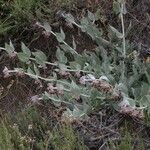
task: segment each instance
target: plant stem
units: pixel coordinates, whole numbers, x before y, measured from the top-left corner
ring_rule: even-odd
[[[59,83],[64,84],[70,87],[72,86],[68,83],[64,82],[60,80],[52,79],[45,78],[40,76],[25,72],[23,72],[24,74],[30,77],[35,79],[39,79],[49,82],[55,82],[55,81]],[[21,71],[23,70],[18,68],[15,70],[8,70],[8,73],[19,73],[17,72]],[[87,98],[90,98],[90,95],[88,95],[81,93],[80,95]],[[64,88],[64,91],[68,92],[72,92],[70,91],[72,90]],[[103,99],[103,97],[97,97],[97,99]]]
[[[46,64],[54,66],[58,66],[58,64],[57,63],[53,63],[45,61],[45,65]],[[36,59],[34,58],[30,58],[30,60],[36,61]]]
[[[120,15],[121,19],[122,30],[123,38],[122,45],[123,43],[123,56],[125,59],[126,55],[126,46],[125,35],[125,31],[124,22],[123,13],[124,5],[125,4],[121,3],[121,11]]]
[[[70,46],[64,41],[62,41],[65,45],[69,46],[69,47],[76,55],[80,55],[75,51],[77,50],[74,49]],[[57,37],[55,33],[52,31],[51,30],[51,34],[52,34],[56,37]]]
[[[52,79],[45,78],[40,76],[29,73],[25,72],[23,72],[24,74],[35,79],[39,79],[49,82],[55,82],[56,80],[56,82],[64,84],[69,86],[71,85],[67,83],[60,80]],[[12,73],[18,73],[19,71],[19,70],[17,67],[18,70],[10,70],[7,72]],[[20,68],[20,70],[21,70],[21,69]]]
[[[94,73],[90,71],[80,70],[75,69],[77,70],[71,69],[64,69],[64,71],[73,72],[78,72],[78,71],[86,73]],[[58,64],[56,63],[51,63],[46,61],[45,64],[54,66],[58,66]],[[30,60],[36,61],[36,59],[34,58],[30,58]],[[70,66],[65,66],[68,67]]]

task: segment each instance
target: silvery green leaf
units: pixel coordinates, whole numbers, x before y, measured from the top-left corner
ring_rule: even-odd
[[[27,63],[29,61],[30,57],[29,55],[22,52],[18,52],[20,53],[17,53],[17,55],[20,61]]]
[[[94,33],[93,26],[92,28],[89,24],[86,28],[86,33],[90,35],[92,39],[95,39],[97,33],[95,31]]]
[[[56,53],[57,61],[58,59],[59,63],[61,63],[66,64],[67,62],[67,58],[62,50],[61,51],[59,47],[58,46]]]
[[[39,52],[32,52],[32,53],[35,57],[36,64],[37,63],[41,65],[45,64],[46,60],[47,62],[47,56],[41,51],[37,51]]]
[[[60,43],[60,47],[63,51],[67,52],[71,52],[72,50],[72,49],[69,45],[61,44]]]
[[[47,92],[46,92],[42,94],[42,99],[45,100],[49,100],[49,95],[48,97]]]
[[[64,70],[68,69],[67,68],[67,66],[65,64],[61,63],[59,63],[59,69]]]
[[[40,74],[39,70],[35,64],[34,65],[34,71],[36,75],[40,75]]]
[[[71,85],[71,93],[73,97],[78,98],[80,96],[81,90],[77,84],[73,81],[72,80],[70,87]]]
[[[130,32],[132,28],[132,23],[131,20],[127,28],[125,35],[128,36],[126,35],[130,34]]]
[[[9,43],[9,44],[13,51],[15,50],[14,46],[13,45],[11,39]]]
[[[56,107],[60,107],[61,105],[61,101],[53,101],[54,106]]]
[[[61,100],[56,96],[55,95],[51,95],[45,91],[45,93],[44,93],[46,97],[50,99],[53,103],[61,105],[60,104]]]
[[[93,15],[95,15],[95,19],[96,21],[100,19],[101,14],[101,10],[99,9],[97,9],[96,13]]]
[[[65,89],[63,88],[65,87],[61,84],[58,84],[57,82],[56,86],[61,90]]]
[[[11,46],[6,43],[5,44],[5,50],[10,56],[14,51],[14,47]]]
[[[141,96],[148,95],[146,94],[150,93],[150,85],[144,82],[143,83],[140,88],[141,88]]]
[[[87,26],[89,26],[89,20],[85,17],[83,17],[80,22],[81,22],[81,28],[82,32],[86,32],[87,30]]]
[[[74,89],[79,89],[77,85],[73,80],[71,83],[71,88]]]
[[[76,49],[76,44],[74,38],[73,39],[73,49],[77,50]]]
[[[51,27],[48,22],[44,22],[43,28],[47,31],[45,32],[51,32]]]
[[[122,47],[115,46],[116,49],[121,55],[123,50],[122,49]]]
[[[113,12],[114,10],[115,14],[119,14],[121,11],[121,7],[119,2],[115,1],[113,3]]]
[[[65,38],[65,34],[62,28],[60,30],[61,32],[61,36],[64,42]]]
[[[89,25],[89,20],[85,17],[83,17],[80,22],[81,22],[81,26],[85,28]],[[81,27],[81,29],[82,29],[82,28]]]
[[[140,100],[139,104],[140,102],[140,107],[146,107],[150,104],[148,102],[150,98],[150,95],[144,95]]]
[[[140,88],[131,88],[133,96],[135,97],[133,98],[138,100],[140,98],[141,90]]]
[[[101,37],[100,36],[97,40],[97,41],[99,44],[99,45],[103,44],[102,45],[104,48],[108,46],[110,46],[110,42],[107,40]]]
[[[75,106],[73,110],[71,112],[71,110],[67,108],[67,109],[63,114],[63,116],[67,116],[67,117],[75,119],[80,118],[82,118],[85,114],[86,113],[82,111]]]
[[[31,52],[29,48],[27,47],[26,46],[22,41],[21,46],[22,52],[28,56],[29,58],[31,56]]]
[[[75,61],[79,63],[81,67],[84,67],[86,60],[86,58],[80,55],[79,55],[75,57],[74,56]]]
[[[79,64],[75,61],[71,62],[70,61],[70,65],[71,69],[75,69],[80,71],[81,69],[81,65]]]
[[[113,27],[109,25],[110,29],[113,33],[114,34],[119,38],[122,39],[123,38],[123,34],[118,31],[118,30]]]
[[[128,95],[128,89],[126,85],[122,83],[120,83],[118,84],[118,88],[121,92],[122,90],[122,93]]]
[[[61,34],[62,33],[55,33],[56,37],[58,41],[58,42],[62,43],[64,40]]]
[[[146,75],[149,85],[150,83],[150,71],[149,73],[146,69],[145,74]]]
[[[50,94],[45,91],[44,93],[45,97],[47,97],[49,100]]]
[[[29,67],[28,66],[27,73],[35,75],[35,72]]]
[[[136,105],[136,103],[134,99],[130,98],[128,98],[129,105],[132,107],[135,107]]]
[[[76,118],[80,118],[84,116],[85,114],[85,112],[84,112],[77,107],[75,106],[73,110],[73,116]]]
[[[67,22],[75,23],[73,22],[75,22],[74,17],[70,14],[66,14],[65,17]]]
[[[77,54],[79,55],[76,50],[71,47],[67,44],[61,44],[60,47],[62,49],[66,52],[68,52],[72,54]],[[78,55],[76,55],[76,56],[77,56]]]
[[[88,17],[91,21],[95,21],[95,15],[89,11],[88,12]]]
[[[29,67],[28,66],[27,72],[31,78],[35,79],[39,79],[38,78],[34,71]]]
[[[124,1],[123,3],[122,6],[123,4],[122,13],[125,15],[127,12],[126,6]]]

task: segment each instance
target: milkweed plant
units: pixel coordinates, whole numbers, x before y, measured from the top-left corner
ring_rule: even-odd
[[[44,35],[48,38],[54,35],[58,42],[56,53],[56,61],[50,63],[45,53],[39,50],[33,52],[23,43],[21,43],[21,51],[17,52],[12,42],[8,44],[6,43],[4,48],[0,49],[5,51],[11,59],[16,59],[21,62],[19,67],[10,69],[6,66],[3,71],[4,78],[7,78],[11,76],[20,76],[18,77],[26,76],[33,79],[35,81],[35,85],[39,86],[43,91],[41,94],[32,96],[30,100],[34,103],[44,100],[49,101],[58,107],[63,104],[66,106],[66,110],[63,114],[63,116],[73,119],[86,117],[87,113],[91,110],[106,105],[112,106],[116,111],[133,117],[140,118],[144,118],[144,111],[150,114],[150,68],[149,64],[140,59],[138,51],[134,50],[132,44],[126,38],[128,29],[125,30],[124,21],[124,17],[126,13],[125,2],[120,0],[113,3],[113,7],[114,11],[120,20],[122,31],[120,31],[110,25],[107,28],[107,37],[103,35],[103,30],[97,26],[97,22],[100,18],[100,12],[99,10],[95,13],[88,11],[87,16],[83,16],[78,22],[70,13],[62,12],[61,17],[72,27],[77,27],[81,32],[85,33],[96,43],[96,47],[94,51],[85,51],[78,53],[75,38],[72,38],[72,44],[69,45],[66,41],[66,36],[62,28],[60,28],[60,32],[54,32],[51,26],[46,22],[41,23],[39,22],[36,23],[37,28],[42,28]],[[48,74],[45,76],[42,75],[42,70],[47,70]],[[48,68],[51,68],[49,72]]]

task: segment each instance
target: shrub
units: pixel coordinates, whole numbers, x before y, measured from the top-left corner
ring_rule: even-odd
[[[70,24],[79,28],[83,32],[87,34],[96,44],[95,52],[85,51],[80,54],[77,51],[76,41],[72,38],[72,45],[67,44],[65,40],[66,36],[62,28],[60,28],[60,32],[54,32],[50,25],[47,22],[35,24],[39,27],[43,29],[43,33],[48,39],[51,35],[55,36],[59,44],[56,52],[57,62],[48,62],[46,54],[41,51],[31,52],[29,48],[27,48],[23,42],[21,45],[21,52],[16,52],[12,43],[8,44],[5,44],[5,48],[1,48],[8,53],[11,58],[17,57],[25,65],[24,69],[20,64],[20,67],[11,70],[6,67],[3,71],[5,77],[13,75],[23,76],[24,75],[31,77],[36,81],[35,83],[41,87],[46,86],[47,88],[42,94],[36,95],[36,99],[50,100],[54,105],[59,106],[63,103],[67,106],[67,110],[63,115],[74,118],[86,116],[87,112],[98,105],[111,105],[118,111],[129,115],[133,117],[143,118],[143,111],[145,108],[149,113],[149,99],[150,95],[149,93],[150,75],[149,77],[150,69],[149,64],[139,58],[139,52],[133,50],[132,44],[125,39],[126,35],[124,25],[124,19],[123,15],[126,13],[125,4],[124,2],[114,2],[114,12],[120,16],[122,28],[122,33],[110,25],[108,27],[108,37],[104,37],[102,29],[97,28],[96,22],[99,18],[99,10],[94,14],[89,11],[87,17],[84,17],[77,23],[72,15],[64,12],[61,16]],[[52,69],[48,77],[43,77],[41,73],[41,68],[45,69],[49,65]],[[71,60],[66,57],[69,53]],[[30,99],[33,100],[34,96]]]

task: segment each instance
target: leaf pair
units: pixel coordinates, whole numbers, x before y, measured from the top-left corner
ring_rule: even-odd
[[[45,54],[41,51],[33,52],[31,53],[30,49],[27,47],[26,46],[23,42],[21,45],[21,48],[22,52],[17,53],[19,60],[25,63],[28,63],[30,59],[33,60],[35,59],[31,58],[31,56],[32,54],[35,58],[36,63],[40,65],[46,64],[45,63],[47,60],[47,58]]]

